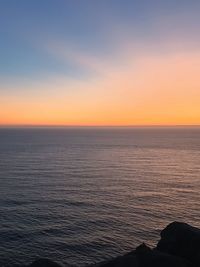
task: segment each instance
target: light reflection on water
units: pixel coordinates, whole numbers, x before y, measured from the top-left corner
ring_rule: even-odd
[[[9,266],[30,262],[37,257],[48,257],[61,262],[81,266],[106,259],[120,254],[132,249],[143,241],[153,246],[159,238],[159,231],[170,222],[175,220],[184,221],[200,227],[200,165],[200,128],[74,128],[0,129],[0,265]]]

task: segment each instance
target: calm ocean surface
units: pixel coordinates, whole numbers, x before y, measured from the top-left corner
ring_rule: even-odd
[[[152,246],[159,238],[159,231],[170,222],[175,220],[184,221],[200,228],[200,128],[191,127],[185,128],[179,128],[26,128],[0,129],[0,266],[13,266],[17,264],[29,263],[38,257],[48,257],[61,263],[82,266],[104,260],[123,253],[132,249],[143,241]]]

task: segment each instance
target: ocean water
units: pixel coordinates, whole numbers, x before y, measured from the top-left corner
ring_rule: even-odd
[[[200,228],[200,128],[196,127],[166,127],[162,128],[0,128],[0,266],[10,267],[19,264],[29,263],[38,257],[48,257],[61,263],[76,266],[83,266],[111,258],[131,250],[144,241],[151,246],[155,245],[159,237],[159,231],[169,223],[175,220],[187,222]]]

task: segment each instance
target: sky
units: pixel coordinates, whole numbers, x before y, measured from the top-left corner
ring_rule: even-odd
[[[0,0],[0,125],[112,125],[200,125],[200,0],[194,0],[70,0]]]

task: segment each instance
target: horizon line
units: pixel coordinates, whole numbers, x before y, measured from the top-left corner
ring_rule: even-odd
[[[57,124],[0,124],[0,128],[42,128],[51,128],[49,127],[56,128],[93,128],[91,127],[97,128],[101,128],[105,127],[112,128],[122,127],[126,128],[143,127],[200,127],[200,124],[142,124],[124,125],[101,125],[77,125]]]

